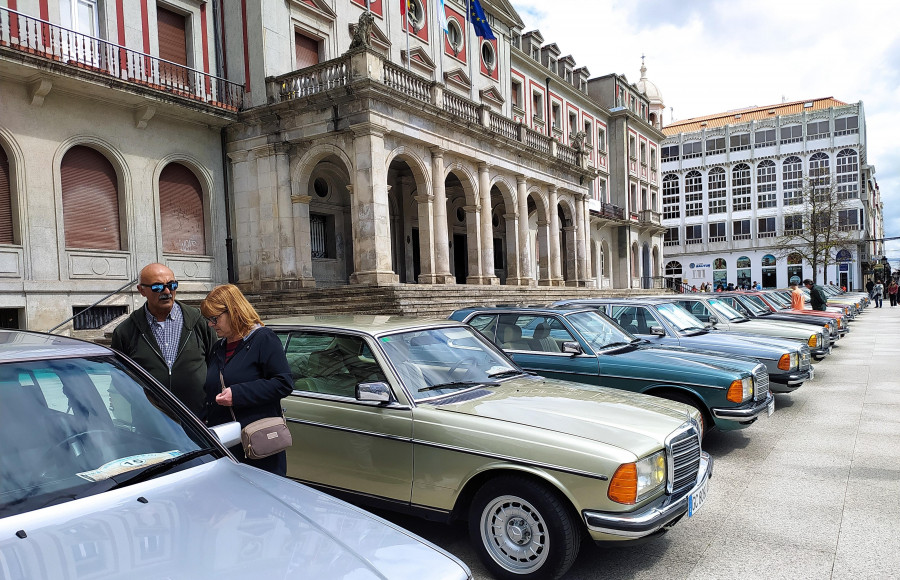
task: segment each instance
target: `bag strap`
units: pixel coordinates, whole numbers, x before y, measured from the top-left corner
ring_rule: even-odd
[[[222,371],[220,369],[219,373],[221,388],[221,390],[223,393],[226,388]],[[237,421],[233,410],[233,406],[228,407],[231,413],[232,417],[234,421]]]

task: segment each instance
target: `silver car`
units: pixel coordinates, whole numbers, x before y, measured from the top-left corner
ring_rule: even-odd
[[[284,578],[437,578],[450,580],[471,578],[468,568],[453,556],[400,528],[351,505],[291,481],[236,462],[225,447],[239,443],[240,426],[234,422],[208,430],[177,401],[126,358],[100,346],[62,337],[15,331],[0,331],[0,432],[4,445],[0,461],[0,577],[17,579]]]

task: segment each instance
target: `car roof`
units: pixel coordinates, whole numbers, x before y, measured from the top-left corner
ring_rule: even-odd
[[[23,330],[1,329],[0,334],[0,363],[40,359],[107,355],[111,354],[111,349],[89,342],[69,337]]]
[[[380,333],[407,330],[414,330],[439,326],[459,326],[463,323],[451,320],[432,318],[424,318],[390,315],[300,315],[277,318],[266,320],[265,324],[272,327],[297,326],[346,330],[375,335]]]
[[[574,305],[545,306],[498,306],[470,307],[456,311],[467,314],[477,312],[510,312],[523,313],[546,314],[568,314],[581,311],[586,312],[592,312],[596,313],[596,309],[591,307]]]

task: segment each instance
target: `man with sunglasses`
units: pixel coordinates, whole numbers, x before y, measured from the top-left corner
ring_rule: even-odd
[[[203,387],[207,372],[206,358],[216,340],[215,332],[209,327],[198,309],[181,303],[175,300],[178,284],[172,271],[162,263],[152,263],[141,269],[137,290],[146,300],[145,306],[137,309],[113,331],[111,347],[130,357],[174,394],[189,409],[202,419],[205,413],[205,394]]]

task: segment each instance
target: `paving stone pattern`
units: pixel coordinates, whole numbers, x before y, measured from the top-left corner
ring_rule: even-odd
[[[600,548],[586,542],[566,579],[627,578],[660,580],[741,579],[749,578],[822,580],[900,579],[900,307],[890,308],[886,303],[883,309],[869,308],[851,324],[851,332],[838,342],[831,356],[815,364],[816,378],[791,394],[776,394],[776,413],[739,432],[710,433],[703,446],[716,460],[709,496],[699,513],[691,519],[684,519],[665,535],[636,546],[624,548]],[[465,525],[446,526],[390,514],[382,514],[459,556],[470,566],[477,580],[490,578],[469,546]]]

